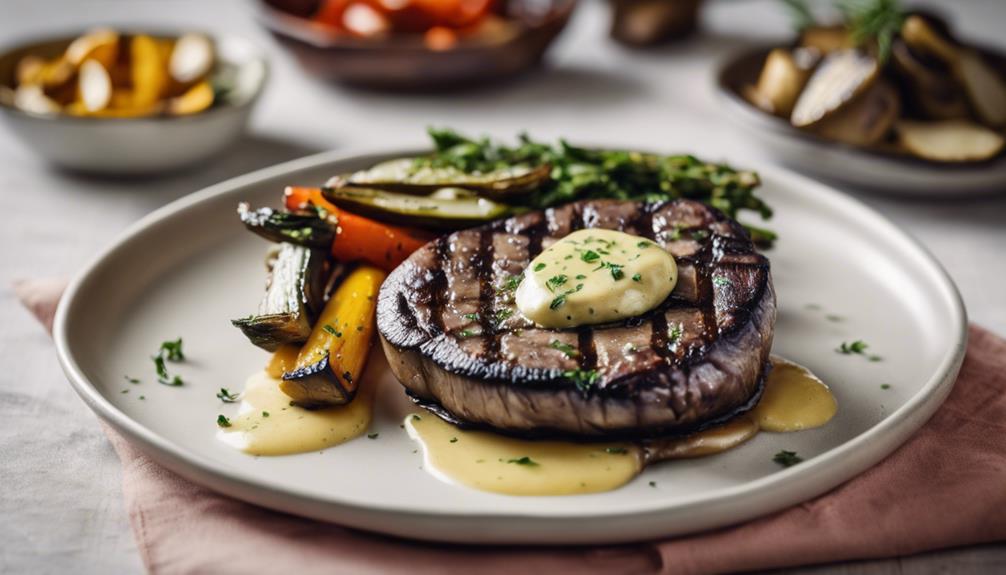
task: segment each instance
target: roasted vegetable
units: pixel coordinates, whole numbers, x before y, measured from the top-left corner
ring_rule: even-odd
[[[937,58],[950,67],[955,77],[961,84],[975,113],[980,120],[989,126],[998,127],[1006,124],[1006,82],[1000,73],[986,62],[981,54],[974,50],[958,45],[942,31],[921,16],[913,15],[905,20],[901,32],[906,43],[913,49]]]
[[[758,106],[769,113],[785,117],[789,117],[797,100],[809,77],[810,71],[809,66],[801,66],[791,51],[779,48],[773,50],[769,53],[753,91],[749,95],[749,99]]]
[[[840,50],[855,48],[856,44],[847,28],[841,25],[827,26],[814,25],[806,27],[801,30],[798,42],[799,46],[813,49],[824,55]]]
[[[831,116],[869,89],[877,79],[879,74],[879,66],[877,60],[868,54],[855,50],[841,50],[828,54],[811,77],[796,103],[791,118],[792,125],[801,128],[809,128]]]
[[[435,166],[409,158],[403,158],[380,163],[369,169],[333,179],[327,186],[336,187],[346,185],[420,195],[427,195],[443,188],[458,188],[470,190],[481,196],[503,201],[512,201],[537,189],[549,178],[550,167],[546,165],[533,166],[525,165],[506,166],[483,172],[467,172],[453,166]]]
[[[238,207],[238,213],[241,220],[248,230],[268,240],[276,242],[287,242],[308,247],[323,249],[329,249],[335,237],[335,226],[329,221],[314,214],[280,212],[271,208],[260,208],[252,211],[247,203],[241,202]]]
[[[269,276],[265,294],[255,315],[231,321],[249,338],[253,344],[270,351],[276,350],[281,344],[304,342],[311,333],[312,321],[322,307],[326,266],[323,252],[283,242],[274,257],[269,260]]]
[[[498,219],[514,212],[510,207],[484,198],[470,197],[455,199],[445,199],[433,196],[418,196],[353,186],[344,186],[336,188],[323,188],[324,197],[336,205],[380,220],[409,225],[440,229],[458,229]]]
[[[382,270],[369,266],[361,266],[352,272],[338,288],[325,307],[297,358],[295,369],[283,375],[280,389],[297,404],[306,407],[320,407],[349,403],[355,395],[373,339],[377,293],[386,275]]]
[[[816,125],[814,129],[818,134],[833,140],[857,146],[867,146],[877,143],[887,135],[900,114],[900,100],[896,91],[885,81],[878,81],[866,92],[849,104]]]
[[[389,272],[400,264],[407,257],[431,239],[430,235],[419,231],[386,224],[341,210],[326,200],[323,196],[321,188],[289,187],[285,189],[285,199],[287,210],[303,210],[308,207],[314,207],[321,218],[334,222],[337,227],[337,234],[331,246],[331,253],[337,260],[346,262],[363,261]]]
[[[966,118],[969,114],[968,104],[961,90],[945,65],[933,64],[931,58],[924,60],[916,56],[904,41],[897,40],[892,47],[892,63],[905,95],[904,102],[916,115],[927,118],[940,120]]]
[[[450,130],[431,129],[430,133],[436,148],[434,153],[416,160],[424,164],[437,167],[452,166],[467,172],[485,172],[511,165],[552,166],[551,178],[519,204],[522,208],[541,209],[576,200],[599,198],[652,201],[680,198],[690,198],[709,204],[736,218],[741,209],[757,210],[763,218],[771,217],[771,209],[753,194],[760,182],[755,172],[735,170],[726,165],[704,162],[690,155],[675,155],[665,156],[634,151],[589,149],[573,146],[562,140],[556,145],[540,143],[522,134],[518,147],[498,146],[487,139],[473,140]]]
[[[988,160],[1001,152],[1005,142],[1001,135],[983,126],[968,121],[952,120],[940,122],[917,122],[903,121],[898,123],[897,128],[900,143],[911,153],[927,160],[943,162],[960,162]]]

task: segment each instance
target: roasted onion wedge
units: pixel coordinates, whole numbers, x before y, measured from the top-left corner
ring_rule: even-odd
[[[878,61],[871,55],[855,50],[839,50],[827,55],[810,78],[795,105],[791,117],[791,122],[795,127],[804,128],[811,127],[836,113],[870,88],[877,80],[879,73]]]
[[[964,50],[960,54],[954,66],[955,74],[963,86],[970,102],[978,118],[989,126],[999,127],[1006,125],[1006,82],[998,71],[989,66],[978,52],[971,50]]]
[[[433,167],[420,164],[414,158],[401,158],[380,163],[369,169],[332,179],[328,185],[335,188],[344,185],[370,188],[410,194],[427,195],[441,188],[458,188],[470,190],[481,196],[501,200],[523,196],[537,189],[549,179],[550,167],[545,165],[537,166],[518,165],[481,173],[468,173],[453,167]]]
[[[922,122],[902,121],[897,124],[899,142],[911,153],[923,159],[940,162],[971,162],[988,160],[996,156],[1002,151],[1004,144],[1004,137],[989,128],[967,121],[953,120],[940,122]]]
[[[274,257],[267,263],[270,271],[265,294],[260,303],[257,314],[232,321],[255,345],[273,352],[282,344],[304,342],[309,338],[312,328],[312,320],[322,308],[327,266],[323,252],[283,242]]]

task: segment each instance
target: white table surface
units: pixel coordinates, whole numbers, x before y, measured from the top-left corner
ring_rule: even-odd
[[[18,277],[68,276],[130,223],[167,202],[228,177],[321,150],[380,145],[423,145],[426,125],[445,125],[508,139],[523,128],[542,138],[557,137],[693,153],[754,169],[768,161],[721,113],[711,80],[714,62],[756,41],[785,36],[788,20],[774,1],[724,1],[712,3],[704,13],[705,34],[687,42],[644,52],[623,49],[607,39],[607,9],[598,2],[586,1],[551,52],[548,68],[507,85],[450,95],[401,95],[354,91],[313,80],[256,25],[247,6],[240,1],[0,0],[0,44],[8,45],[28,37],[101,24],[196,28],[239,33],[265,46],[273,63],[270,85],[254,117],[250,133],[226,155],[190,172],[149,181],[85,178],[52,170],[0,127],[0,245],[4,246],[0,263],[0,445],[0,572],[128,573],[143,570],[122,507],[119,464],[91,414],[70,389],[57,365],[49,338],[18,305],[9,286]],[[911,201],[873,196],[850,191],[894,220],[926,245],[951,273],[964,297],[972,320],[1006,336],[1006,197],[962,201]],[[807,572],[879,572],[1002,568],[1006,554],[996,546],[937,553],[900,560],[827,566]],[[946,3],[958,30],[966,36],[1005,49],[1006,1],[987,0]]]

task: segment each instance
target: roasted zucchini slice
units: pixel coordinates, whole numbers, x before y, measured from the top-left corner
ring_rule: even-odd
[[[428,195],[442,188],[458,188],[470,190],[480,196],[502,201],[519,198],[540,188],[550,177],[551,169],[548,165],[531,166],[516,165],[485,172],[469,173],[453,167],[432,167],[412,158],[403,158],[380,163],[369,169],[334,178],[328,183],[330,187],[350,186],[363,187],[415,195]]]
[[[265,294],[260,303],[257,314],[232,321],[255,345],[269,351],[275,351],[281,344],[305,342],[311,333],[313,319],[322,308],[327,265],[324,252],[287,243],[281,243],[275,256],[268,261],[269,274]]]
[[[446,198],[441,194],[426,196],[409,195],[366,187],[342,186],[322,188],[325,198],[341,208],[376,219],[400,224],[439,229],[459,229],[491,221],[513,213],[513,208],[485,198],[467,197]]]
[[[310,214],[278,211],[268,207],[252,210],[247,203],[241,202],[238,207],[238,214],[242,222],[248,230],[270,241],[277,242],[285,242],[318,249],[330,249],[337,230],[332,222],[315,214]]]

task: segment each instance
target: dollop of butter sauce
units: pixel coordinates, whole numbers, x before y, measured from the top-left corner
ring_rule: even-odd
[[[585,229],[573,232],[548,247],[530,263],[516,292],[516,305],[523,315],[540,326],[548,328],[564,328],[610,322],[637,316],[654,308],[666,299],[676,285],[678,273],[674,257],[651,240],[617,231],[602,229]]]

